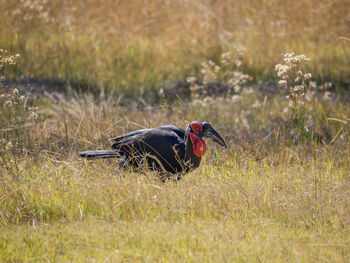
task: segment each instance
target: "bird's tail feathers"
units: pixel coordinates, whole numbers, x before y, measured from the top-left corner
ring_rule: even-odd
[[[116,151],[108,150],[90,150],[86,151],[80,152],[80,156],[84,158],[91,159],[109,158],[113,158],[117,156],[117,152]]]

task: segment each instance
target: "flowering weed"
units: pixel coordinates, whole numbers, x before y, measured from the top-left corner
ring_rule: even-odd
[[[9,89],[3,85],[2,81],[5,79],[5,75],[1,75],[0,88],[0,129],[1,139],[0,143],[8,146],[19,145],[23,146],[28,145],[28,135],[25,131],[31,126],[32,126],[39,117],[37,113],[38,108],[30,105],[29,100],[29,95],[20,94],[19,90],[16,88]],[[8,66],[15,65],[20,56],[19,54],[9,56],[7,51],[0,49],[0,72],[4,72],[5,67]]]

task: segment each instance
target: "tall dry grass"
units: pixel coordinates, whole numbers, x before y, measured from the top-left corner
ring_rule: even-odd
[[[72,95],[67,101],[63,96],[57,104],[40,104],[38,112],[40,117],[36,125],[29,130],[31,146],[24,148],[22,143],[13,137],[12,147],[2,148],[0,155],[0,260],[5,261],[104,261],[129,261],[158,260],[175,262],[204,260],[214,262],[218,261],[283,262],[287,259],[293,261],[346,262],[349,258],[349,189],[350,152],[348,123],[350,114],[348,104],[316,96],[311,104],[306,101],[305,106],[323,142],[315,144],[311,139],[302,142],[295,139],[296,125],[293,119],[293,112],[283,110],[289,106],[285,98],[268,98],[253,92],[233,102],[228,99],[218,98],[209,105],[192,103],[175,106],[149,107],[140,112],[137,105],[123,105],[115,100],[102,98],[98,101],[91,95]],[[106,148],[109,144],[108,138],[133,129],[171,123],[184,127],[185,120],[201,119],[210,122],[227,140],[230,149],[224,151],[209,142],[209,149],[199,169],[185,176],[177,183],[162,183],[155,173],[139,174],[119,168],[114,160],[87,162],[79,158],[77,153],[84,149]],[[323,112],[328,118],[328,126],[324,127]],[[336,139],[327,141],[326,130]],[[333,116],[341,117],[343,122],[331,120]],[[341,134],[335,136],[342,126]]]
[[[185,79],[191,72],[195,73],[202,61],[209,59],[218,61],[220,52],[231,48],[233,44],[239,44],[247,48],[243,58],[243,64],[249,74],[256,80],[272,77],[271,70],[282,53],[293,51],[315,58],[309,67],[318,79],[332,81],[347,85],[349,73],[349,45],[345,38],[349,36],[349,4],[345,1],[252,1],[134,1],[75,1],[7,0],[0,3],[1,18],[0,45],[14,52],[23,54],[21,63],[9,73],[12,77],[54,78],[68,80],[76,87],[95,90],[102,86],[131,95],[141,95],[147,92],[149,96],[155,96],[159,89],[178,79]]]

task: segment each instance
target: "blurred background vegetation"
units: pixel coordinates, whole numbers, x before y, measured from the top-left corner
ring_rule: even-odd
[[[198,71],[200,63],[210,59],[217,62],[221,53],[236,44],[246,48],[242,58],[244,70],[256,81],[273,78],[273,67],[285,52],[302,53],[313,59],[308,69],[319,83],[327,81],[333,82],[338,89],[348,88],[350,81],[350,46],[349,42],[350,16],[350,3],[346,0],[313,0],[289,1],[275,0],[261,1],[247,0],[197,1],[177,0],[173,1],[163,0],[148,1],[144,0],[88,0],[84,1],[42,0],[5,0],[0,2],[0,46],[12,53],[20,53],[22,57],[17,66],[8,69],[7,76],[13,78],[47,79],[67,82],[74,88],[95,91],[103,89],[131,97],[143,95],[149,100],[157,98],[159,90]]]

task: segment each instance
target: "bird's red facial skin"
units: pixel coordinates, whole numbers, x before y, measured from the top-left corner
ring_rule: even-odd
[[[205,154],[206,150],[206,143],[200,138],[193,133],[190,133],[190,139],[192,143],[193,147],[193,151],[196,157],[201,157]]]
[[[193,132],[196,134],[199,132],[203,130],[203,128],[201,124],[199,123],[192,123],[190,126]]]

